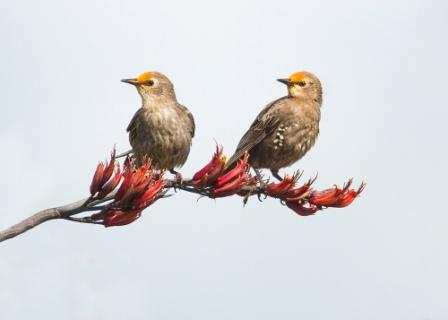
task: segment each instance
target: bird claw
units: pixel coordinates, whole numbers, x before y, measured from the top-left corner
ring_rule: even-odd
[[[246,205],[251,194],[249,193],[245,195],[243,199],[243,207],[246,206]]]
[[[265,200],[267,198],[267,194],[265,192],[261,192],[261,191],[260,189],[257,193],[257,198],[259,202],[263,202],[264,199]],[[262,196],[264,196],[263,200],[262,198]]]
[[[259,186],[256,191],[257,191],[257,197],[259,202],[264,202],[262,201],[266,199],[267,199],[268,195],[266,191],[266,184],[263,180],[259,180]],[[263,200],[262,198],[262,196],[264,196]]]

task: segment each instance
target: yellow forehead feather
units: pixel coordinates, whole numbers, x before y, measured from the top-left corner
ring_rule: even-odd
[[[293,74],[289,77],[289,80],[292,82],[298,82],[302,81],[305,77],[306,76],[305,72],[301,71],[302,72],[297,72]]]
[[[154,73],[152,72],[146,72],[138,76],[136,80],[137,80],[138,83],[141,83],[146,82],[154,76]]]

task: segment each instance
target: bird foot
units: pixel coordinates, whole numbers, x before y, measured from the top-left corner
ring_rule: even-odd
[[[263,200],[265,200],[268,196],[266,192],[264,191],[265,189],[265,184],[261,185],[261,183],[258,189],[257,187],[257,197],[259,201],[259,202],[263,202]]]
[[[173,168],[172,170],[171,168],[170,173],[174,174],[175,177],[174,186],[173,186],[176,193],[178,188],[179,190],[180,188],[183,184],[183,177],[181,173],[176,171]]]

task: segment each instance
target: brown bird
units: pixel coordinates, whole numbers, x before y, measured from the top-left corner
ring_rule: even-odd
[[[227,163],[227,168],[231,167],[246,152],[250,153],[249,162],[260,178],[259,169],[268,168],[277,179],[282,180],[278,173],[279,169],[289,166],[301,159],[314,144],[319,132],[320,110],[322,102],[322,90],[320,81],[316,76],[308,72],[302,71],[292,74],[288,79],[278,79],[278,81],[287,85],[288,95],[272,102],[265,107],[259,114],[248,130],[241,139],[234,154]]]
[[[148,157],[151,159],[153,167],[157,169],[168,169],[173,173],[177,173],[174,168],[182,166],[186,161],[190,151],[190,148],[195,131],[195,126],[194,119],[190,111],[184,106],[178,103],[172,83],[166,76],[158,72],[146,72],[136,78],[120,80],[123,82],[131,84],[135,86],[142,99],[142,107],[136,112],[127,128],[131,145],[138,164],[141,164]]]

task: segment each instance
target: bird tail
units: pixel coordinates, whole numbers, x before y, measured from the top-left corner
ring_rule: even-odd
[[[237,154],[235,154],[230,157],[230,158],[226,163],[226,165],[224,169],[224,172],[228,172],[230,170],[235,166],[237,162],[241,157],[240,155],[239,158]]]
[[[244,157],[247,151],[241,150],[237,150],[229,159],[226,163],[226,165],[223,171],[223,173],[226,173],[232,169],[237,165],[238,161]]]
[[[117,155],[116,156],[115,158],[121,158],[126,156],[133,152],[133,150],[131,149],[129,150],[124,152]]]

